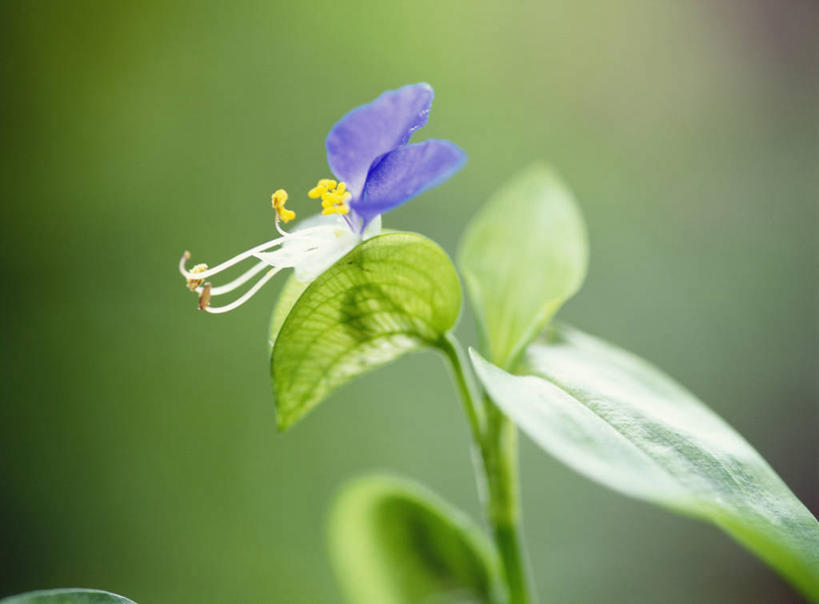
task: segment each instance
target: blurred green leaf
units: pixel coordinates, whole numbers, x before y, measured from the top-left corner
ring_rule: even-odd
[[[332,509],[329,528],[329,544],[336,575],[349,601],[355,604],[398,604],[491,603],[500,601],[497,562],[494,551],[482,531],[462,513],[419,485],[385,475],[360,479],[349,485],[341,492]]]
[[[273,343],[271,365],[279,428],[286,429],[346,381],[412,350],[437,343],[456,324],[461,304],[460,284],[454,267],[444,251],[435,243],[419,235],[410,233],[389,233],[363,242],[307,286],[293,304],[292,299],[298,295],[298,285],[288,284],[280,308],[274,311],[271,336]],[[287,305],[293,306],[282,320]]]
[[[472,359],[480,380],[498,406],[543,449],[582,474],[624,494],[643,499],[715,523],[773,567],[815,601],[819,601],[819,523],[764,460],[738,433],[687,391],[646,362],[622,350],[570,328],[551,329],[528,348],[519,369],[523,376],[511,375],[472,352]]]
[[[578,290],[586,275],[588,255],[587,235],[582,216],[571,194],[551,169],[542,164],[534,164],[501,188],[472,220],[462,240],[459,255],[459,261],[490,359],[502,367],[511,367],[523,349],[543,328],[563,303]]]
[[[72,588],[45,590],[30,592],[13,596],[0,600],[0,604],[134,604],[134,602],[124,597],[111,593],[99,590]]]

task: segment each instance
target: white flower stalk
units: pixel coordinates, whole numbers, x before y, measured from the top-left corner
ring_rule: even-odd
[[[337,205],[328,213],[326,204],[323,214],[312,217],[304,221],[292,232],[285,231],[280,224],[294,219],[296,214],[285,208],[287,193],[279,189],[273,196],[273,207],[276,211],[275,226],[280,236],[251,248],[211,268],[204,264],[198,264],[190,269],[186,266],[191,254],[186,251],[179,260],[179,271],[186,280],[188,287],[199,295],[199,308],[209,313],[218,314],[234,310],[249,300],[280,271],[290,268],[294,269],[296,279],[302,282],[310,282],[363,240],[378,234],[381,229],[380,216],[372,221],[362,233],[359,229],[356,221],[349,218],[343,210],[343,206]],[[210,279],[237,265],[256,258],[256,263],[239,276],[223,284],[215,286],[211,284]],[[261,274],[249,288],[228,303],[220,306],[211,306],[211,299],[235,292]]]

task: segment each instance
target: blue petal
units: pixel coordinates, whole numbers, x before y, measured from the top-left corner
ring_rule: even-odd
[[[457,145],[445,140],[430,139],[424,142],[401,147],[386,154],[373,165],[368,174],[362,197],[351,202],[352,209],[364,219],[366,223],[376,216],[394,208],[426,190],[439,184],[446,180],[462,167],[466,160],[466,155]]]
[[[334,125],[326,139],[328,162],[337,179],[345,183],[355,199],[361,194],[368,171],[375,160],[384,154],[408,142],[413,132],[425,125],[427,121],[433,96],[433,89],[425,83],[404,86],[397,90],[385,92],[372,102],[353,109]]]

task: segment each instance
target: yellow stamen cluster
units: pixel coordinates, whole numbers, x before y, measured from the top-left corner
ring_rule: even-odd
[[[187,287],[192,291],[201,285],[204,279],[187,279]],[[192,268],[189,272],[196,273],[202,273],[208,269],[208,264],[198,264]]]
[[[294,219],[296,217],[296,213],[284,207],[288,197],[287,192],[283,189],[277,189],[272,195],[272,207],[276,212],[277,218],[286,223]]]
[[[321,179],[314,188],[308,192],[308,196],[314,199],[321,198],[322,202],[322,215],[339,214],[347,214],[349,211],[348,203],[352,196],[346,189],[346,185],[343,181],[338,183],[334,180],[328,179]]]

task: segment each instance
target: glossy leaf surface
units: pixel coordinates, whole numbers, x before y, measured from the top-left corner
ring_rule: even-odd
[[[496,404],[539,446],[575,470],[615,490],[715,523],[785,576],[805,594],[819,601],[819,523],[758,453],[724,421],[674,381],[644,361],[624,351],[569,327],[553,328],[528,348],[517,375],[511,375],[472,352],[472,360],[480,379]]]
[[[458,259],[486,345],[491,361],[502,367],[511,367],[527,343],[536,336],[564,302],[576,292],[584,280],[588,260],[587,237],[584,222],[572,195],[551,169],[541,164],[535,164],[515,177],[495,194],[472,220],[463,238]]]
[[[453,265],[443,250],[430,240],[413,233],[389,233],[366,240],[342,258],[299,293],[297,284],[288,284],[280,303],[292,307],[275,310],[270,338],[273,343],[271,365],[279,428],[286,429],[338,387],[352,378],[416,349],[437,343],[456,323],[461,305],[460,284]]]
[[[13,596],[0,600],[0,604],[134,604],[134,602],[124,597],[111,593],[99,590],[72,588],[63,588],[30,592]]]
[[[358,480],[344,489],[333,507],[329,529],[330,551],[337,577],[348,600],[353,604],[415,604],[421,602],[435,604],[498,603],[497,564],[490,545],[481,531],[464,515],[418,485],[391,477],[376,476]]]

